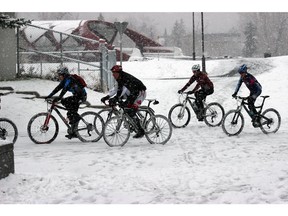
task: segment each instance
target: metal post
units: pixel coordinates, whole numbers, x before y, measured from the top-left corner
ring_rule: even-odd
[[[21,74],[20,73],[20,49],[19,51],[20,46],[19,37],[20,37],[19,32],[19,27],[17,27],[17,70],[16,77],[19,78]]]
[[[120,34],[120,64],[122,67],[122,34]]]
[[[205,72],[206,72],[205,60],[204,49],[204,25],[203,12],[201,12],[201,19],[202,35],[202,71]]]
[[[196,56],[195,51],[195,30],[194,15],[194,11],[192,14],[192,22],[193,36],[193,51],[192,56],[194,61],[196,58],[195,54]]]
[[[63,41],[62,42],[63,37],[62,39],[62,33],[60,33],[60,53],[61,67],[63,66],[63,49],[62,45]]]

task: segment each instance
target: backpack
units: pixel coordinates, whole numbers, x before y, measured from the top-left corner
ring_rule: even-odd
[[[71,76],[81,88],[83,88],[87,86],[87,85],[85,81],[82,77],[76,74],[71,74]]]

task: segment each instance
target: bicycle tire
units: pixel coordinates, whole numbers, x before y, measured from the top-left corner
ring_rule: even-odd
[[[189,109],[186,106],[184,110],[182,110],[184,106],[183,104],[174,104],[169,111],[168,116],[168,118],[174,128],[182,128],[186,127],[189,123],[191,118],[191,114]],[[182,115],[181,112],[181,111],[183,111]]]
[[[148,120],[145,129],[145,136],[149,143],[154,144],[161,144],[163,145],[167,143],[170,139],[172,135],[172,125],[170,121],[169,121],[167,117],[158,114],[154,116]]]
[[[130,128],[129,124],[126,119],[127,118],[121,118],[117,116],[114,116],[107,121],[104,127],[103,138],[107,145],[111,147],[121,147],[125,145],[129,139],[130,135]]]
[[[77,123],[75,132],[79,140],[83,142],[96,142],[100,140],[103,135],[104,127],[104,121],[100,114],[96,113],[97,112],[87,111],[89,112],[85,112],[80,115],[81,117],[80,121]],[[87,124],[88,122],[88,126]]]
[[[28,135],[31,140],[36,144],[49,144],[55,140],[59,132],[59,125],[56,119],[52,114],[50,120],[48,127],[48,129],[43,129],[43,125],[48,114],[47,112],[43,113],[39,113],[35,115],[29,120],[27,128]]]
[[[112,111],[112,110],[112,108],[105,108],[101,110],[97,113],[103,118],[105,124],[109,119],[108,118],[109,113]],[[111,118],[113,115],[112,113]]]
[[[16,140],[17,142],[18,135],[18,131],[17,127],[14,122],[13,123],[10,119],[4,118],[0,118],[0,122],[1,134],[0,139],[4,140],[10,143],[15,144]]]
[[[226,134],[229,136],[234,136],[239,135],[242,131],[245,123],[243,115],[241,112],[237,112],[237,110],[229,110],[224,116],[222,123],[222,128],[225,134]],[[239,116],[237,121],[235,122],[233,122],[233,120],[236,114],[238,113]]]
[[[223,120],[225,114],[224,109],[220,104],[216,102],[211,102],[213,103],[208,104],[206,108],[205,106],[204,113],[204,121],[209,127],[213,127],[220,126]]]
[[[275,133],[279,130],[281,123],[281,117],[278,111],[272,108],[269,108],[262,112],[262,115],[272,120],[272,122],[270,123],[265,123],[266,120],[262,118],[260,120],[260,128],[261,130],[264,134]],[[276,127],[271,127],[271,126],[275,126]]]

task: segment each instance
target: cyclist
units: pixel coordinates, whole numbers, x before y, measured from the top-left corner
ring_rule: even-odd
[[[77,137],[74,131],[76,124],[80,119],[80,115],[77,113],[80,105],[81,103],[86,101],[87,95],[85,88],[80,85],[75,78],[74,78],[70,75],[67,67],[62,67],[57,70],[57,73],[59,77],[60,82],[58,86],[44,99],[46,99],[50,98],[62,89],[62,90],[59,96],[54,99],[53,98],[53,102],[56,102],[61,100],[61,102],[67,110],[67,117],[69,120],[69,124],[71,124],[72,132],[68,132],[68,134],[64,136],[70,139],[76,137]],[[65,98],[63,98],[67,91],[71,92],[73,96],[69,96]]]
[[[203,121],[203,113],[204,107],[203,100],[205,100],[207,95],[209,95],[213,94],[214,90],[214,86],[212,82],[208,77],[206,72],[204,72],[200,71],[200,66],[201,65],[197,64],[192,66],[192,70],[193,74],[189,81],[186,84],[182,89],[178,90],[178,94],[182,94],[195,80],[197,83],[193,90],[186,93],[191,94],[195,94],[196,100],[195,99],[195,103],[197,106],[198,110],[197,117],[199,121]]]
[[[139,107],[142,103],[146,97],[146,87],[140,80],[128,73],[123,71],[121,65],[114,65],[111,69],[113,76],[115,79],[117,83],[117,92],[115,96],[109,100],[109,103],[113,103],[113,101],[120,101],[121,105],[121,106],[129,108],[128,113],[135,121],[138,127],[138,133],[133,137],[136,138],[140,138],[144,136],[144,130],[141,126],[140,124],[140,120],[137,118],[136,113]],[[110,94],[105,97],[101,99],[102,102],[110,98]],[[127,98],[124,102],[123,99],[122,95],[126,95]],[[124,91],[126,87],[127,91],[123,94],[123,89]]]
[[[247,68],[248,69],[246,64],[244,64],[239,67],[238,72],[240,74],[240,78],[238,82],[235,90],[233,94],[232,93],[232,97],[236,97],[239,90],[243,82],[244,82],[246,86],[249,90],[250,91],[250,95],[248,97],[248,107],[250,111],[250,115],[252,116],[252,122],[257,122],[257,112],[254,104],[257,98],[262,92],[262,87],[261,85],[254,76],[247,72]]]

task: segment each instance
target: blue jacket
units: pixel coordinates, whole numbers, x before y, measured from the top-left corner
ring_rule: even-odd
[[[87,94],[85,88],[81,88],[77,83],[75,79],[69,75],[70,76],[65,77],[54,90],[50,93],[48,97],[52,97],[54,95],[59,91],[62,89],[62,90],[59,96],[59,99],[62,99],[64,95],[65,95],[67,91],[71,92],[72,94],[80,99],[81,99],[85,98]]]
[[[237,94],[243,82],[244,82],[247,87],[250,91],[250,93],[256,93],[260,91],[258,90],[262,90],[262,86],[261,85],[254,76],[249,73],[245,73],[247,74],[243,77],[241,76],[238,82],[236,87],[234,95],[235,94]]]

